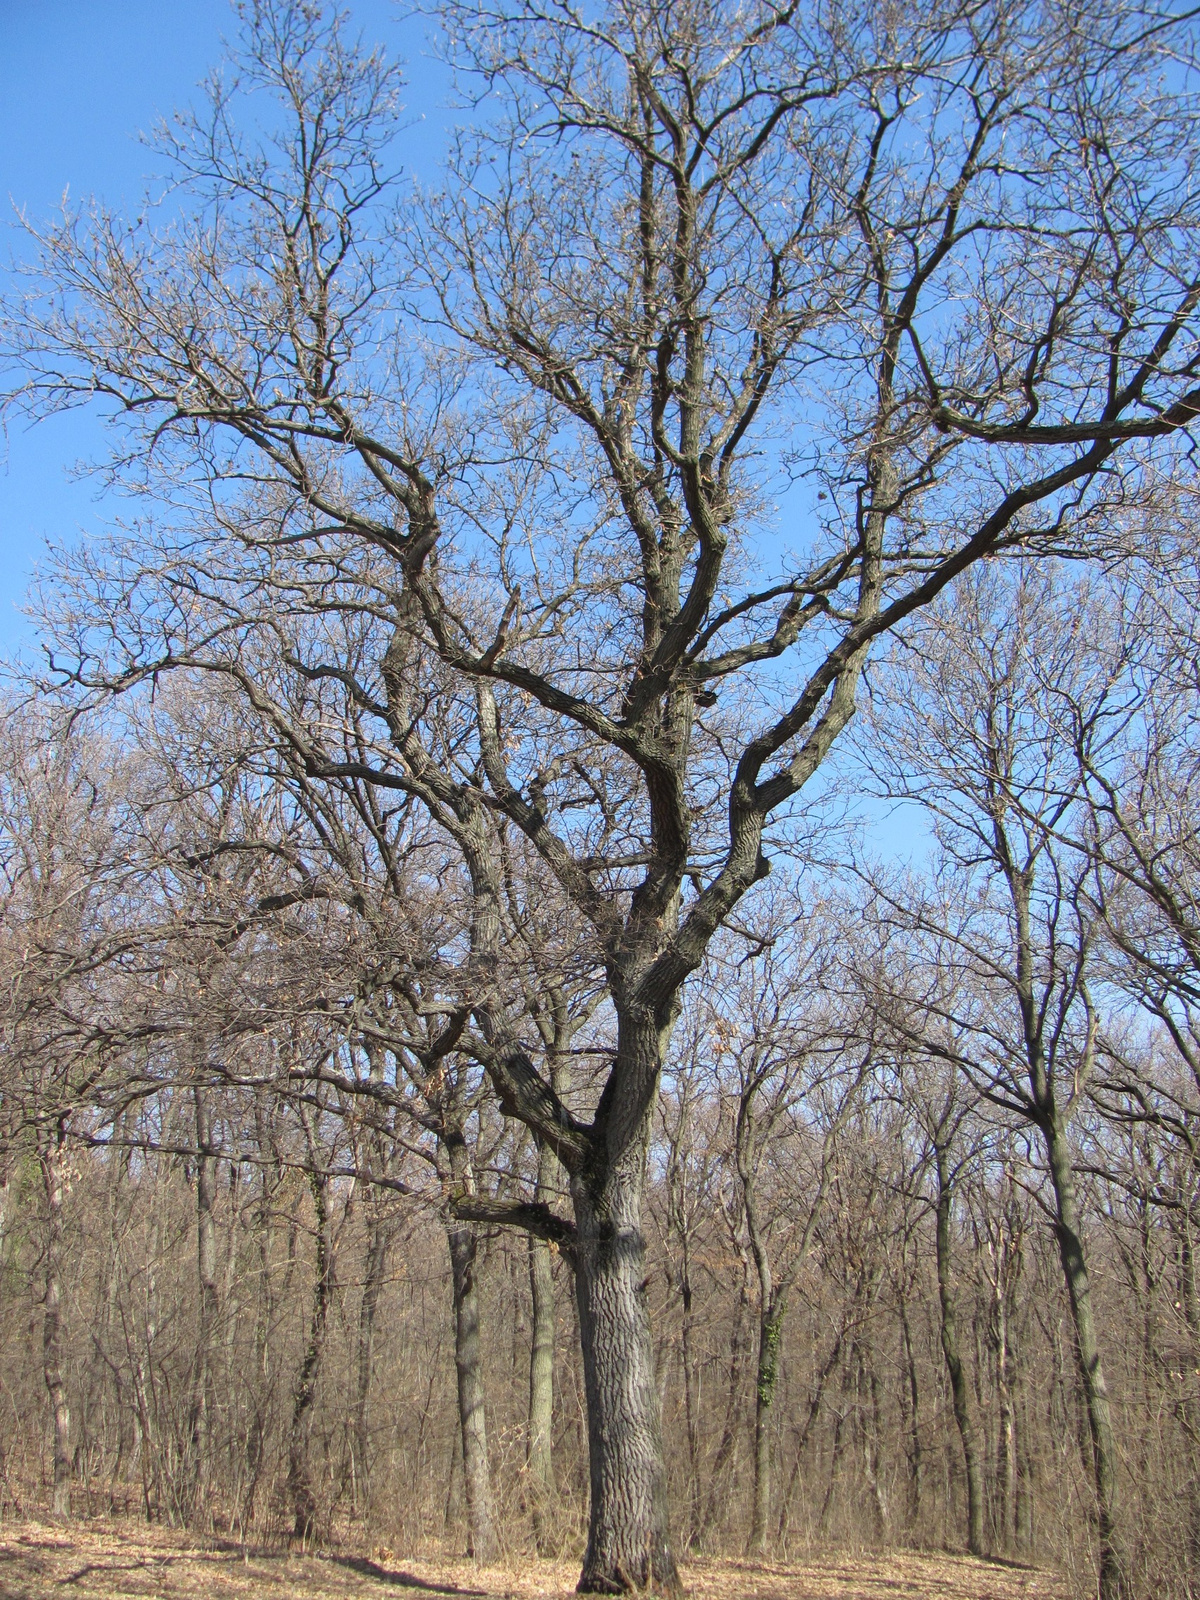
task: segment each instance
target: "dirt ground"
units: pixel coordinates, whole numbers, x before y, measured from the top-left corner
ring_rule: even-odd
[[[202,1542],[145,1525],[96,1522],[67,1527],[30,1521],[0,1524],[0,1600],[38,1600],[57,1595],[93,1600],[139,1597],[154,1600],[360,1600],[398,1590],[415,1597],[462,1597],[466,1600],[555,1600],[572,1594],[578,1565],[526,1559],[510,1565],[480,1568],[467,1561],[405,1558],[379,1547],[371,1557],[334,1553],[302,1556],[263,1552],[222,1541]],[[728,1560],[699,1560],[686,1563],[683,1574],[686,1591],[696,1600],[928,1600],[1066,1600],[1065,1586],[1048,1573],[954,1556],[896,1553],[880,1557],[817,1556],[789,1565]]]

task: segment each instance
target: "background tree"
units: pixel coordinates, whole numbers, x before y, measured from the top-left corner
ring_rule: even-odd
[[[883,781],[895,796],[916,797],[929,809],[944,863],[942,882],[900,912],[902,921],[931,942],[911,970],[928,975],[895,1009],[898,1020],[914,999],[929,1019],[908,1034],[968,1078],[985,1100],[1026,1120],[1041,1137],[1053,1195],[1055,1228],[1074,1328],[1080,1380],[1086,1400],[1096,1495],[1101,1594],[1118,1596],[1125,1582],[1119,1548],[1117,1448],[1086,1259],[1070,1124],[1094,1073],[1098,1024],[1092,992],[1095,934],[1085,892],[1087,860],[1056,836],[1078,826],[1082,807],[1073,753],[1054,699],[1058,682],[1073,681],[1081,697],[1107,694],[1108,674],[1094,650],[1094,604],[1085,587],[1072,591],[1027,568],[1008,581],[985,571],[961,580],[950,607],[937,607],[919,637],[913,635],[891,685]],[[978,1506],[972,1533],[982,1536],[982,1508]],[[949,1172],[944,1151],[939,1161],[939,1185]]]

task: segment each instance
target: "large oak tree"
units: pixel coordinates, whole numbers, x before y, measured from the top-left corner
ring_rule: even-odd
[[[36,278],[7,321],[13,397],[38,413],[88,401],[106,405],[114,425],[113,473],[154,507],[149,522],[76,560],[53,624],[80,685],[128,688],[178,665],[231,679],[311,783],[365,783],[422,801],[461,859],[473,893],[471,1011],[455,1046],[478,1055],[506,1112],[524,1122],[569,1174],[574,1221],[522,1206],[513,1219],[557,1235],[575,1262],[590,1430],[591,1520],[581,1590],[675,1584],[647,1311],[641,1208],[650,1118],[683,985],[738,902],[768,870],[766,846],[850,719],[870,646],[976,561],[1014,549],[1099,550],[1114,516],[1179,468],[1200,403],[1195,113],[1188,18],[1169,4],[936,1],[917,12],[883,3],[447,2],[440,21],[473,108],[435,194],[415,195],[389,174],[404,154],[397,71],[311,0],[251,0],[234,76],[212,82],[205,110],[162,135],[174,178],[163,207],[128,222],[94,207],[45,232]],[[572,1111],[521,1046],[500,996],[505,840],[518,834],[537,852],[588,937],[607,992],[613,1046],[598,1099]]]

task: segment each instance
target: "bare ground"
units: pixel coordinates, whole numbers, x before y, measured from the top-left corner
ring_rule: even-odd
[[[572,1594],[578,1564],[525,1559],[504,1566],[478,1567],[466,1560],[402,1558],[380,1547],[369,1557],[337,1553],[302,1555],[257,1551],[222,1541],[203,1541],[141,1524],[97,1522],[68,1526],[26,1521],[0,1524],[0,1600],[36,1600],[59,1595],[94,1600],[138,1597],[149,1600],[364,1600],[401,1591],[415,1597],[479,1600],[559,1600]],[[789,1565],[708,1559],[687,1562],[683,1574],[685,1589],[696,1600],[1004,1600],[1066,1600],[1066,1587],[1050,1573],[955,1556],[902,1552],[870,1557],[819,1555]]]

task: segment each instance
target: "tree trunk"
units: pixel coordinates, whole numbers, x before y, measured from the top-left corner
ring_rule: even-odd
[[[1200,1293],[1198,1289],[1196,1265],[1192,1242],[1192,1217],[1184,1210],[1181,1219],[1179,1258],[1179,1290],[1182,1309],[1191,1340],[1192,1366],[1200,1375]],[[1192,1472],[1190,1486],[1189,1551],[1194,1566],[1200,1571],[1200,1473]],[[1182,1408],[1187,1435],[1194,1448],[1200,1444],[1200,1405],[1194,1388],[1190,1385]]]
[[[863,1343],[864,1366],[870,1400],[869,1416],[865,1420],[865,1460],[868,1482],[875,1508],[879,1538],[883,1541],[889,1521],[889,1505],[881,1471],[882,1449],[882,1398],[875,1352],[873,1343],[868,1340]]]
[[[63,1374],[62,1289],[61,1283],[64,1185],[61,1138],[39,1148],[39,1157],[47,1208],[47,1222],[45,1260],[43,1334],[43,1361],[44,1379],[50,1402],[53,1427],[53,1466],[52,1511],[56,1517],[69,1518],[71,1509],[70,1411]]]
[[[712,1465],[704,1516],[696,1532],[697,1542],[708,1542],[705,1537],[712,1531],[717,1521],[719,1502],[726,1468],[732,1457],[737,1435],[744,1367],[747,1353],[746,1321],[750,1302],[750,1271],[748,1255],[741,1251],[742,1273],[734,1324],[731,1334],[725,1412],[721,1436]]]
[[[492,1515],[480,1330],[479,1297],[476,1277],[477,1239],[470,1224],[455,1223],[447,1229],[452,1272],[455,1321],[455,1352],[468,1530],[468,1554],[481,1563],[493,1562],[497,1553]]]
[[[373,1362],[373,1337],[378,1300],[382,1288],[390,1239],[389,1229],[373,1205],[369,1210],[369,1228],[362,1296],[359,1311],[357,1342],[357,1387],[355,1419],[356,1499],[360,1505],[367,1504],[370,1494],[370,1447],[369,1404]]]
[[[1016,1497],[1017,1465],[1014,1411],[1012,1397],[1008,1293],[1002,1282],[996,1292],[995,1353],[998,1421],[997,1468],[998,1505],[996,1519],[997,1535],[1002,1548],[1007,1549],[1013,1540]]]
[[[1116,1540],[1117,1486],[1117,1461],[1108,1394],[1090,1296],[1090,1284],[1079,1224],[1073,1163],[1064,1131],[1052,1113],[1042,1125],[1056,1203],[1056,1233],[1074,1328],[1077,1359],[1083,1390],[1091,1444],[1097,1514],[1100,1600],[1119,1600],[1125,1590]]]
[[[253,1224],[254,1244],[258,1259],[257,1286],[255,1290],[254,1353],[252,1388],[252,1411],[245,1439],[246,1489],[240,1513],[243,1526],[253,1520],[255,1498],[264,1464],[267,1421],[273,1395],[270,1334],[275,1315],[275,1294],[272,1273],[273,1240],[275,1231],[272,1204],[279,1181],[279,1169],[270,1158],[272,1147],[267,1133],[260,1103],[256,1099],[255,1114],[257,1145],[262,1158],[261,1189]]]
[[[551,1547],[549,1512],[555,1496],[552,1444],[554,1389],[554,1365],[557,1316],[551,1254],[548,1242],[529,1235],[529,1266],[532,1310],[529,1380],[527,1464],[535,1542],[539,1554],[548,1554]],[[537,1200],[550,1204],[559,1167],[554,1153],[544,1145],[539,1150]],[[556,1094],[563,1090],[564,1074],[556,1052],[550,1075]]]
[[[647,1136],[643,1127],[594,1187],[584,1176],[572,1182],[576,1223],[576,1284],[588,1419],[590,1509],[588,1541],[578,1590],[585,1593],[620,1593],[653,1585],[675,1595],[680,1589],[669,1533],[658,1396],[646,1299],[648,1286],[641,1218]]]
[[[1034,1512],[1037,1494],[1031,1445],[1028,1401],[1024,1400],[1017,1421],[1017,1468],[1015,1514],[1016,1541],[1019,1550],[1027,1554],[1034,1550],[1036,1529]]]
[[[790,1517],[790,1510],[809,1438],[820,1414],[827,1383],[841,1359],[847,1326],[845,1322],[836,1337],[829,1355],[818,1374],[815,1387],[810,1395],[808,1407],[804,1422],[797,1434],[792,1468],[782,1500],[779,1518],[778,1537],[781,1544],[785,1543]]]
[[[289,1442],[289,1465],[287,1487],[293,1510],[293,1538],[306,1542],[315,1532],[317,1505],[312,1485],[309,1452],[311,1415],[324,1349],[332,1281],[332,1265],[329,1236],[328,1179],[314,1170],[309,1176],[315,1211],[316,1256],[308,1340],[295,1387]]]
[[[202,1511],[206,1478],[208,1470],[213,1407],[212,1348],[218,1309],[214,1199],[216,1162],[211,1152],[208,1110],[202,1089],[196,1088],[194,1092],[195,1130],[198,1155],[196,1171],[198,1318],[191,1425],[192,1471],[185,1513],[189,1522]]]
[[[552,1264],[549,1246],[545,1241],[529,1236],[529,1264],[532,1310],[529,1380],[528,1443],[527,1463],[532,1517],[538,1554],[547,1554],[550,1544],[547,1517],[555,1489],[552,1454],[553,1389],[556,1312]]]
[[[856,1355],[857,1346],[853,1345],[843,1368],[840,1395],[841,1403],[837,1410],[829,1464],[829,1478],[819,1517],[819,1533],[823,1538],[828,1533],[839,1480],[839,1474],[844,1447],[846,1424],[851,1408],[850,1394],[853,1378],[853,1367]]]
[[[941,1343],[951,1387],[954,1414],[960,1437],[966,1474],[968,1505],[968,1548],[974,1556],[984,1555],[984,1503],[982,1475],[970,1410],[968,1387],[958,1347],[957,1317],[953,1291],[951,1245],[951,1218],[952,1188],[947,1151],[939,1145],[936,1150],[938,1190],[936,1213],[936,1259],[941,1318]]]
[[[750,1553],[761,1554],[765,1551],[772,1496],[770,1419],[778,1376],[778,1361],[784,1311],[783,1299],[773,1294],[769,1271],[760,1264],[760,1308],[755,1417],[755,1442],[752,1521],[748,1547]]]
[[[923,1471],[919,1380],[907,1298],[901,1293],[900,1316],[908,1397],[908,1431],[906,1449],[909,1473],[908,1488],[908,1518],[911,1531],[917,1531],[922,1518]]]
[[[700,1429],[693,1336],[694,1324],[694,1300],[690,1268],[690,1254],[686,1242],[680,1286],[682,1306],[681,1344],[680,1348],[685,1404],[685,1416],[688,1447],[687,1525],[687,1547],[694,1547],[699,1537],[701,1516],[699,1467]]]

